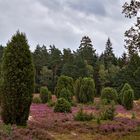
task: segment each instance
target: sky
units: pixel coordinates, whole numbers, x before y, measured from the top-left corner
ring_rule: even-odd
[[[89,36],[91,39],[94,47],[97,53],[99,54],[104,51],[106,41],[109,36],[113,45],[112,46],[116,55],[119,56],[124,52],[124,32],[132,26],[134,22],[133,19],[126,19],[122,13],[122,6],[124,2],[130,0],[0,0],[0,44],[5,45],[14,33],[18,30],[25,33],[26,33],[27,39],[31,49],[33,52],[37,44],[49,46],[54,44],[58,48],[62,50],[65,48],[70,48],[71,50],[75,50],[79,47],[82,36]]]

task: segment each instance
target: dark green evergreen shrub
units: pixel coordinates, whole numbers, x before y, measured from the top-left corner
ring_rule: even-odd
[[[32,95],[34,87],[34,69],[32,61],[32,57],[27,40],[25,34],[21,33],[18,31],[12,38],[8,43],[6,48],[5,49],[3,57],[2,70],[2,83],[1,87],[2,101],[2,119],[5,124],[9,124],[26,125],[26,123],[28,119],[30,107],[32,100]]]
[[[125,91],[130,90],[132,90],[131,86],[127,83],[125,83],[119,95],[120,104],[124,105],[123,104],[124,99],[123,101],[123,99],[125,92]]]
[[[106,100],[108,102],[106,103],[111,103],[111,101],[113,101],[117,102],[118,98],[118,95],[116,90],[110,87],[105,87],[107,88],[102,89],[101,94],[101,98],[102,100]]]
[[[131,110],[133,107],[134,93],[135,92],[131,89],[124,91],[122,103],[124,107],[128,110]]]
[[[60,93],[60,94],[59,98],[63,98],[70,102],[72,102],[72,96],[73,98],[72,94],[68,89],[64,88],[63,88]]]
[[[60,96],[60,94],[61,90],[65,88],[69,90],[72,94],[73,96],[74,92],[73,82],[73,78],[66,76],[63,75],[59,77],[57,83],[55,90],[55,93],[58,99]]]
[[[75,86],[75,92],[77,100],[79,103],[92,103],[94,100],[95,91],[95,87],[94,80],[91,78],[83,78],[82,81],[80,77],[79,81],[78,79]],[[79,89],[79,93],[78,91]]]
[[[47,103],[50,99],[51,101],[51,92],[49,91],[47,87],[41,87],[40,92],[40,96],[42,103]]]
[[[81,76],[80,78],[76,80],[74,88],[74,90],[76,97],[77,101],[80,102],[81,96],[80,95],[80,91],[82,80]]]
[[[79,121],[89,121],[93,119],[94,119],[94,117],[93,113],[91,113],[89,114],[83,111],[83,108],[80,108],[80,109],[74,117],[74,120]]]
[[[67,112],[71,112],[71,105],[67,100],[63,98],[59,98],[56,103],[54,108],[54,112],[62,112],[66,113]]]
[[[43,102],[41,100],[40,97],[35,97],[32,99],[32,103],[39,104]]]

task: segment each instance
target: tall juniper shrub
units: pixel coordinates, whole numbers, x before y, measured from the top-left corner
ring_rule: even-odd
[[[81,103],[92,103],[94,100],[95,91],[95,87],[94,80],[91,78],[85,78],[81,79],[81,78],[76,81],[75,90],[76,97],[78,102]]]
[[[2,83],[1,87],[2,101],[2,118],[4,122],[4,123],[9,124],[26,125],[26,123],[28,119],[30,106],[32,101],[32,96],[34,85],[34,70],[32,60],[31,52],[30,52],[28,43],[25,34],[21,33],[18,31],[12,38],[8,43],[4,53],[2,67]]]

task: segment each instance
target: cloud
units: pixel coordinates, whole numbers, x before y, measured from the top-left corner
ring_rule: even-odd
[[[115,53],[120,56],[124,50],[123,43],[124,37],[124,33],[130,26],[134,22],[133,20],[125,19],[123,14],[121,14],[123,1],[119,0],[75,0],[19,0],[11,0],[13,1],[5,0],[0,0],[0,34],[1,32],[0,39],[0,44],[5,45],[11,37],[18,29],[23,32],[25,32],[28,38],[31,49],[33,51],[38,43],[42,45],[43,44],[47,45],[54,44],[60,49],[66,48],[70,48],[75,51],[79,46],[82,36],[87,35],[92,39],[93,45],[99,54],[104,50],[106,41],[109,36],[112,41]]]

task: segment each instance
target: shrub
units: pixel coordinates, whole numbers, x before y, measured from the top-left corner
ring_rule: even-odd
[[[42,103],[47,103],[51,98],[51,94],[47,87],[41,87],[40,92],[40,96]]]
[[[105,87],[107,88],[102,89],[101,94],[101,98],[102,100],[106,100],[108,102],[106,103],[111,103],[111,101],[113,101],[117,102],[118,97],[117,92],[116,90],[110,87]]]
[[[136,119],[136,113],[132,112],[131,120],[132,119]]]
[[[8,43],[6,48],[5,49],[3,57],[2,70],[2,84],[1,88],[2,98],[2,119],[5,124],[9,124],[26,125],[26,123],[28,119],[30,107],[32,100],[32,95],[34,88],[34,69],[32,61],[32,57],[27,40],[25,34],[21,33],[18,31],[12,38]]]
[[[89,114],[83,111],[83,108],[81,108],[74,117],[74,120],[79,121],[89,121],[93,119],[94,119],[93,113],[91,113]]]
[[[63,98],[59,98],[56,103],[54,108],[54,112],[62,112],[66,113],[67,112],[71,112],[71,105],[68,101]]]
[[[73,98],[72,94],[68,89],[64,88],[63,88],[60,93],[60,94],[59,98],[63,98],[70,102],[72,102],[72,96]]]
[[[71,106],[76,107],[77,105],[76,101],[72,100],[71,105]]]
[[[66,88],[67,89],[73,94],[74,94],[73,82],[73,78],[66,76],[63,75],[59,77],[57,83],[55,90],[55,93],[58,99],[60,97],[60,93],[62,89]]]
[[[77,80],[76,83],[75,90],[77,101],[80,103],[90,103],[88,102],[92,103],[94,99],[95,91],[95,87],[94,80],[90,78],[83,78],[81,81],[81,78]],[[78,91],[79,89],[79,93]]]
[[[132,89],[131,89],[124,91],[123,99],[122,103],[124,107],[128,110],[132,109],[133,107],[134,93]]]
[[[97,117],[96,121],[99,126],[101,123],[101,118],[99,117]]]
[[[80,102],[81,96],[80,95],[80,91],[82,80],[81,76],[80,78],[76,80],[74,90],[76,97],[77,101]]]
[[[112,105],[110,106],[104,109],[106,110],[102,111],[101,116],[100,116],[102,120],[113,120],[115,116],[115,109],[114,105]]]
[[[54,102],[51,100],[48,101],[48,106],[51,107],[55,106],[55,102]]]
[[[42,102],[40,98],[41,97],[34,97],[32,101],[32,103],[40,104]]]
[[[123,104],[123,98],[124,92],[130,89],[132,89],[130,85],[127,83],[125,83],[119,95],[120,104]]]

